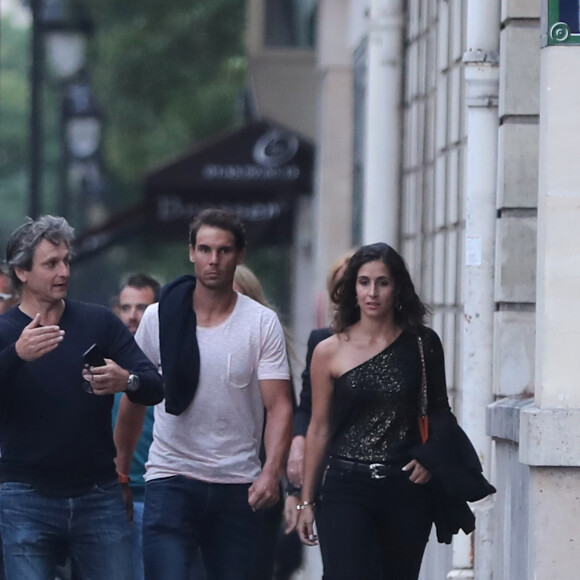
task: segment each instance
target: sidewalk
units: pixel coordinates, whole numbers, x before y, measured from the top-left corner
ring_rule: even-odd
[[[300,570],[292,576],[292,580],[322,580],[322,564],[320,555],[320,551],[318,547],[309,547],[303,546],[303,564]]]

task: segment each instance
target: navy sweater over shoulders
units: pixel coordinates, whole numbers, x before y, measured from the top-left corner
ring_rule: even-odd
[[[106,358],[111,358],[124,369],[140,375],[140,389],[128,395],[133,402],[148,405],[159,403],[163,397],[162,381],[154,366],[141,351],[122,322],[104,307],[67,300],[59,325],[65,332],[64,339],[55,350],[31,362],[22,361],[15,352],[15,343],[31,319],[15,307],[0,317],[0,443],[2,454],[0,461],[0,482],[14,481],[32,484],[39,492],[61,495],[82,493],[93,485],[115,477],[115,451],[111,423],[113,395],[97,396],[85,392],[82,387],[82,353],[95,342],[100,346]]]

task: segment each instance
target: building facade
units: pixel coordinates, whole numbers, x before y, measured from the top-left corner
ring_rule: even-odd
[[[421,579],[464,578],[507,580],[576,578],[580,560],[576,520],[580,513],[580,438],[578,370],[576,308],[580,253],[574,223],[580,208],[580,166],[575,159],[575,129],[580,120],[580,83],[573,72],[580,62],[580,46],[549,44],[548,36],[556,37],[570,3],[564,0],[321,0],[303,3],[316,18],[310,97],[301,92],[304,106],[298,124],[312,127],[317,150],[317,173],[314,198],[303,205],[297,224],[296,248],[308,277],[296,287],[295,336],[306,338],[308,328],[320,325],[326,268],[341,251],[363,243],[385,241],[397,247],[405,257],[422,298],[433,307],[432,325],[444,341],[450,399],[460,422],[473,441],[489,479],[497,486],[497,494],[472,506],[477,518],[477,530],[469,537],[457,535],[451,548],[430,542]],[[269,0],[249,2],[259,12],[268,8]]]

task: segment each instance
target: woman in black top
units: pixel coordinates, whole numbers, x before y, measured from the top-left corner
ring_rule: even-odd
[[[315,491],[321,475],[316,504],[316,518],[326,579],[331,580],[416,580],[433,519],[433,501],[427,483],[432,475],[412,457],[410,450],[420,442],[418,426],[422,368],[417,336],[422,337],[427,375],[429,410],[448,409],[442,345],[436,333],[424,326],[426,308],[417,295],[402,257],[386,244],[379,243],[363,247],[355,253],[334,292],[334,299],[338,306],[335,319],[336,334],[322,342],[314,351],[311,368],[313,412],[306,439],[305,470],[298,529],[302,542],[308,545],[318,544],[313,528]]]

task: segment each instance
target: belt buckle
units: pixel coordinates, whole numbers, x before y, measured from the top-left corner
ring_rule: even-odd
[[[386,466],[385,465],[380,463],[372,463],[374,464],[370,464],[369,468],[371,472],[371,478],[374,479],[382,479],[387,477],[386,475],[382,475],[377,471],[381,468]]]

